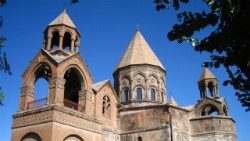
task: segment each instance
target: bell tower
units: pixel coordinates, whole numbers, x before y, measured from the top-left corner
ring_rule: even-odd
[[[207,67],[204,67],[204,69],[198,82],[198,87],[200,91],[200,101],[211,101],[209,102],[208,102],[210,106],[207,107],[201,110],[199,114],[203,115],[201,116],[208,115],[209,115],[213,113],[218,115],[222,115],[227,116],[228,114],[227,110],[228,111],[226,102],[225,102],[224,98],[223,98],[219,96],[218,85],[218,81],[216,78],[210,71]],[[215,104],[218,100],[219,104]],[[211,100],[208,100],[209,99]],[[212,102],[213,101],[215,102]]]
[[[225,140],[236,141],[235,121],[229,116],[228,111],[228,107],[226,102],[224,98],[219,95],[218,85],[218,81],[216,78],[210,71],[207,67],[205,67],[198,82],[198,87],[200,91],[200,98],[194,108],[193,113],[194,111],[194,115],[190,120],[191,124],[191,128],[193,140],[200,140],[204,139],[211,140],[221,140],[221,139]]]
[[[36,55],[22,75],[23,79],[20,96],[19,107],[18,112],[13,115],[12,136],[12,141],[69,141],[73,140],[78,141],[92,140],[101,141],[102,139],[100,123],[96,120],[94,106],[94,93],[92,89],[93,80],[91,75],[85,62],[80,55],[78,51],[80,40],[80,33],[65,10],[47,26],[44,32],[44,46]],[[35,99],[36,91],[34,85],[39,78],[44,78],[48,84],[48,91],[47,96],[41,99]]]

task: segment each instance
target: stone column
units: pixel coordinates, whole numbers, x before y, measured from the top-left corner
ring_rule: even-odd
[[[216,96],[217,98],[220,97],[218,88],[216,86],[215,93],[216,91]]]
[[[47,38],[47,42],[46,49],[48,52],[51,48],[51,46],[52,36],[48,36]]]
[[[74,47],[75,40],[73,39],[71,39],[71,52],[75,52],[75,45]]]
[[[85,111],[86,114],[92,116],[94,113],[94,106],[93,108],[94,104],[94,94],[92,90],[85,89],[87,90],[83,90],[85,91],[84,94],[86,96]]]
[[[48,103],[50,105],[54,105],[63,106],[64,104],[64,89],[65,79],[58,77],[54,77],[50,79],[49,84],[49,88]]]
[[[219,94],[218,89],[215,85],[213,88],[214,93],[214,97],[217,98],[219,97]]]
[[[137,100],[136,97],[136,91],[134,83],[134,80],[131,80],[130,89],[130,94],[129,98],[131,102],[135,102]]]
[[[85,112],[86,108],[86,98],[87,90],[85,89],[80,91],[79,92],[79,96],[78,105],[79,103],[78,110],[81,112]]]
[[[63,35],[60,35],[59,40],[59,49],[63,50]]]
[[[21,92],[19,106],[19,111],[22,111],[26,109],[27,107],[27,103],[30,102],[34,101],[34,88],[29,86],[23,86],[25,87],[21,87]]]
[[[209,95],[208,85],[207,87],[206,85],[205,90],[205,96],[208,97]]]
[[[148,85],[147,81],[148,83],[148,78],[146,78],[144,85],[145,86],[144,95],[145,95],[144,100],[147,101],[148,101]]]

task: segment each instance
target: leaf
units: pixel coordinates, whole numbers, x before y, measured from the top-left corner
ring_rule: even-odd
[[[71,4],[75,4],[79,2],[79,0],[71,0]]]
[[[0,105],[3,105],[4,95],[3,97],[3,92],[0,86]]]
[[[178,10],[180,6],[180,5],[178,0],[173,0],[173,6],[175,10]]]

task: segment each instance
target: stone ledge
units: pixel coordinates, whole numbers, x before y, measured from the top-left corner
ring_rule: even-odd
[[[234,122],[233,118],[226,116],[219,116],[221,115],[212,116],[208,115],[210,116],[201,116],[193,118],[190,119],[190,121],[202,120],[211,119],[225,119],[232,120],[235,124],[235,120]]]
[[[74,127],[83,129],[89,131],[99,133],[101,133],[102,129],[102,125],[100,121],[93,117],[86,116],[85,114],[71,109],[66,107],[50,106],[45,106],[47,107],[43,107],[43,108],[20,112],[13,115],[13,124],[12,129],[16,128],[20,128],[22,127],[35,125],[43,123],[54,122]]]
[[[132,134],[136,133],[145,132],[159,130],[171,128],[168,126],[162,126],[160,127],[147,129],[139,130],[135,130],[127,132],[123,132],[121,131],[120,135]]]
[[[232,135],[237,136],[235,133],[231,132],[217,132],[219,131],[215,132],[214,131],[212,132],[207,132],[201,133],[197,133],[190,135],[193,137],[198,137],[199,136],[210,135],[208,134],[212,135],[216,135],[229,134],[234,134]]]
[[[67,107],[61,107],[54,105],[48,106],[48,105],[46,106],[41,108],[28,110],[27,111],[23,111],[15,113],[12,117],[15,118],[24,116],[29,115],[31,115],[39,113],[53,110],[58,111],[74,116],[85,119],[90,121],[95,122],[100,124],[101,122],[97,119],[95,117],[91,117],[87,115],[86,114],[72,109]]]
[[[133,110],[145,110],[155,108],[159,108],[166,109],[167,105],[166,107],[166,104],[162,104],[160,105],[149,105],[134,107],[125,107],[118,110],[118,112],[123,112]]]

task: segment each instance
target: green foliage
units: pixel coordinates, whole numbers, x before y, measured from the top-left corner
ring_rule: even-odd
[[[242,106],[246,107],[246,111],[250,111],[250,41],[250,19],[250,2],[246,0],[202,0],[208,6],[209,10],[205,12],[205,10],[198,12],[188,11],[184,11],[178,14],[177,17],[178,23],[173,25],[172,29],[167,36],[170,41],[176,40],[180,43],[184,42],[188,42],[192,44],[197,52],[207,52],[211,53],[210,59],[211,58],[210,62],[207,62],[206,65],[217,68],[223,65],[226,69],[230,79],[223,81],[225,86],[229,84],[233,86],[236,91],[236,95],[238,99],[242,104]],[[181,5],[189,3],[189,0],[155,0],[156,10],[160,11],[168,9],[171,3],[175,10],[179,10]],[[208,36],[203,38],[199,40],[194,37],[194,33],[202,30],[210,26],[214,26],[214,30]]]
[[[3,103],[4,98],[3,93],[1,87],[0,88],[0,106],[4,104]]]
[[[6,73],[11,74],[10,70],[10,66],[7,59],[7,56],[4,50],[4,43],[6,39],[4,36],[0,35],[0,71],[4,71]],[[1,7],[5,5],[6,4],[6,0],[0,0],[0,5]],[[0,17],[0,28],[1,28],[3,24],[3,20],[1,16]]]
[[[75,4],[79,2],[79,0],[71,0],[71,4]]]
[[[4,71],[6,73],[11,74],[10,67],[10,66],[7,60],[7,56],[4,50],[3,51],[4,47],[4,43],[6,39],[4,36],[0,35],[0,71]],[[3,105],[4,95],[3,97],[3,92],[0,86],[0,105]],[[2,7],[6,4],[7,0],[0,0],[0,7]],[[1,28],[3,24],[3,20],[1,16],[0,17],[0,28]]]

